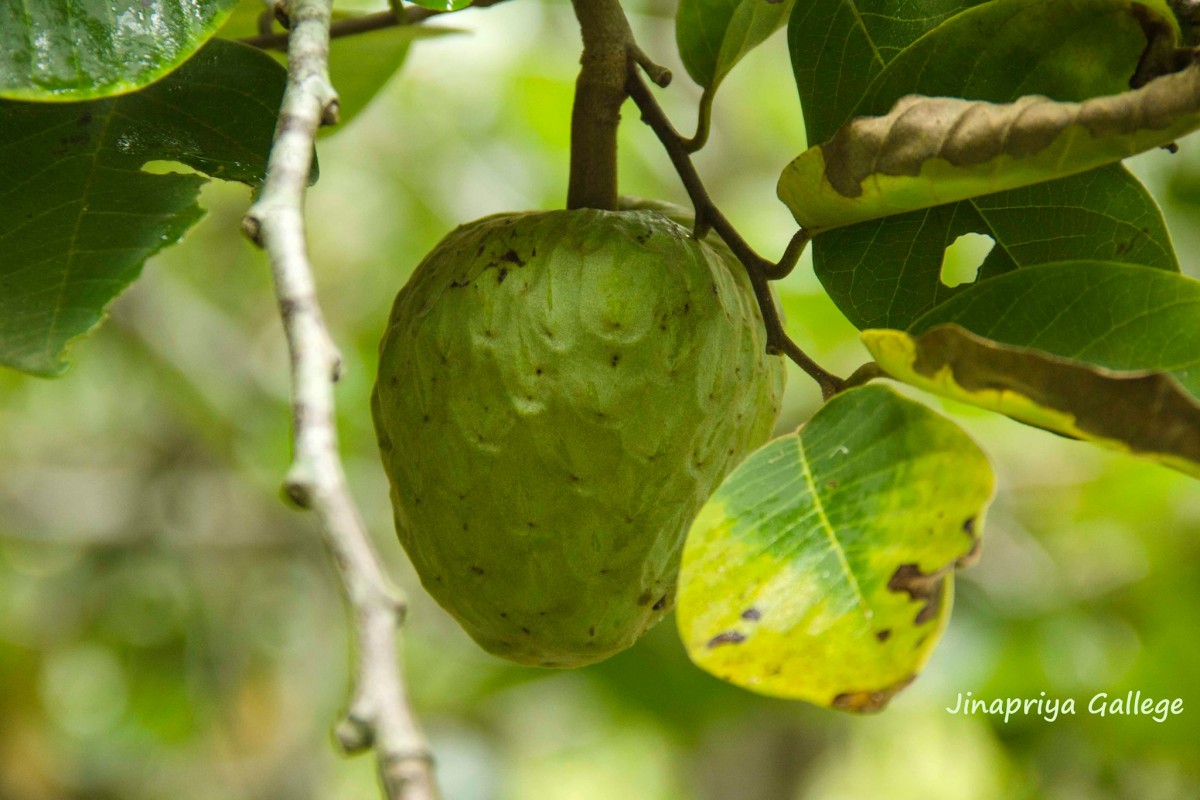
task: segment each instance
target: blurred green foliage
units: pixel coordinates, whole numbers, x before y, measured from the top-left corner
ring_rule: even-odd
[[[570,99],[579,43],[569,3],[525,1],[453,17],[463,33],[415,43],[403,71],[353,124],[321,144],[322,178],[309,197],[310,239],[325,311],[349,367],[338,394],[345,467],[380,549],[412,601],[405,651],[414,700],[433,739],[447,800],[710,800],[1008,799],[1196,798],[1200,780],[1200,636],[1200,488],[1181,475],[928,397],[971,431],[994,459],[1000,483],[981,564],[961,575],[956,613],[925,674],[881,716],[860,718],[752,695],[709,678],[687,662],[670,620],[631,650],[595,667],[564,674],[519,667],[486,656],[422,592],[396,541],[367,406],[379,340],[393,296],[422,255],[454,225],[496,211],[560,206],[565,194]],[[77,367],[56,382],[0,373],[0,800],[306,799],[375,796],[372,760],[338,758],[328,732],[346,694],[348,645],[345,612],[312,519],[281,504],[278,487],[288,460],[287,362],[264,258],[237,233],[250,193],[242,186],[212,185],[201,196],[209,214],[183,244],[155,258],[96,335],[74,348]],[[713,138],[697,160],[717,201],[761,252],[781,253],[791,231],[788,212],[774,197],[775,177],[805,142],[783,38],[776,36],[732,73],[716,103]],[[1179,155],[1149,154],[1133,163],[1164,205],[1187,273],[1200,276],[1200,142],[1184,141]],[[793,334],[829,367],[846,373],[866,357],[852,330],[818,288],[807,261],[780,289]],[[680,127],[688,130],[698,96],[675,57],[672,2],[629,3],[643,47],[676,69],[676,85],[661,95]],[[654,139],[627,110],[621,150],[623,192],[683,202],[683,193]],[[968,690],[980,697],[1075,697],[1080,713],[1055,720],[950,715],[944,709]],[[1093,693],[1183,697],[1185,713],[1160,724],[1143,717],[1093,718],[1083,708]],[[819,400],[814,386],[793,374],[782,431],[809,417]]]

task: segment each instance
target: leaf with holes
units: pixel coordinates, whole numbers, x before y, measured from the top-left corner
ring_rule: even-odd
[[[937,643],[952,606],[953,568],[977,552],[984,513],[995,483],[986,457],[964,432],[948,420],[882,386],[866,386],[835,396],[799,431],[770,442],[743,462],[714,493],[692,526],[684,550],[679,587],[677,620],[688,653],[699,666],[723,679],[755,691],[853,711],[876,711],[914,678]]]
[[[63,358],[68,343],[100,323],[105,305],[136,277],[148,256],[177,241],[204,213],[195,200],[205,177],[193,174],[149,174],[141,169],[148,161],[175,160],[209,176],[255,184],[261,180],[286,77],[284,70],[260,51],[219,39],[210,43],[181,69],[145,90],[119,97],[72,104],[0,102],[0,288],[0,364],[42,375],[60,374],[67,368]]]
[[[1200,402],[1164,372],[1116,372],[1035,350],[1000,344],[977,336],[954,324],[936,326],[918,336],[895,330],[866,330],[860,335],[873,356],[888,375],[921,389],[1001,413],[1022,422],[1160,462],[1200,478]]]
[[[970,284],[950,288],[940,276],[945,250],[961,236],[974,233],[989,237],[995,243],[978,267],[977,280],[983,280],[1031,265],[1080,258],[1127,262],[1177,272],[1179,267],[1163,217],[1146,188],[1122,166],[1112,165],[1087,174],[829,231],[814,240],[814,269],[827,291],[850,321],[860,329],[876,327],[905,328],[935,306],[968,289]]]
[[[1139,89],[1076,103],[1057,102],[1041,96],[1024,96],[1011,103],[999,104],[942,97],[907,96],[898,101],[886,116],[855,118],[824,144],[811,148],[788,165],[779,181],[778,193],[800,225],[814,231],[941,205],[1084,172],[1170,143],[1200,127],[1200,66],[1196,65],[1158,78]]]
[[[711,94],[724,78],[745,55],[764,41],[787,21],[795,0],[680,0],[676,18],[676,36],[681,59],[691,78]]]
[[[34,101],[69,102],[126,93],[157,80],[177,68],[213,36],[238,0],[194,0],[184,3],[155,0],[10,0],[0,3],[0,98]]]
[[[797,6],[788,35],[809,134],[817,140],[828,138],[854,114],[881,115],[904,94],[971,97],[1003,104],[1031,92],[1070,102],[1125,90],[1151,35],[1174,37],[1174,23],[1162,3],[1138,4],[1095,0],[1064,0],[1050,5],[999,0],[985,4],[933,1],[902,9],[882,0],[857,0],[850,15],[843,0],[817,0],[808,8]],[[1115,164],[1078,175],[937,207],[833,229],[813,241],[814,270],[841,310],[859,327],[903,327],[956,292],[938,280],[945,247],[967,232],[988,235],[996,244],[980,268],[981,279],[1031,264],[1079,257],[1124,261],[1178,270],[1170,239],[1154,199],[1125,168]],[[836,69],[843,74],[834,91],[817,91]]]

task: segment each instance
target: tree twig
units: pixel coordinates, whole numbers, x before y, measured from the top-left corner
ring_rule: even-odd
[[[641,112],[643,121],[654,131],[665,149],[687,191],[696,211],[697,233],[701,234],[710,227],[718,233],[745,267],[755,293],[768,335],[768,347],[772,353],[784,353],[819,384],[823,397],[827,399],[845,388],[844,381],[819,365],[788,337],[771,295],[768,281],[787,276],[795,266],[809,239],[808,233],[801,229],[792,239],[779,263],[773,263],[759,256],[740,235],[711,199],[692,162],[686,141],[672,125],[636,68],[630,67],[626,90]]]
[[[692,137],[683,139],[683,145],[689,153],[696,153],[705,146],[709,137],[711,126],[712,107],[716,91],[710,86],[704,89],[699,102],[696,130]]]
[[[418,6],[419,7],[404,7],[404,14],[398,14],[390,10],[342,19],[330,24],[330,38],[339,38],[394,27],[416,24],[430,18],[456,12],[441,11]],[[260,35],[239,39],[241,43],[264,49],[275,50],[283,50],[287,48],[288,40],[288,32],[274,33],[260,32]],[[487,7],[499,4],[506,0],[476,0],[473,4],[461,10]]]
[[[405,603],[388,581],[348,487],[337,448],[333,390],[340,368],[340,357],[322,318],[306,248],[303,204],[317,127],[337,121],[338,100],[327,71],[331,0],[292,0],[287,7],[291,30],[288,49],[289,75],[262,191],[242,223],[249,237],[267,251],[273,273],[278,303],[291,358],[294,459],[285,480],[285,491],[298,505],[315,511],[352,612],[357,655],[353,691],[347,714],[336,730],[339,741],[349,753],[374,747],[388,800],[435,800],[437,792],[428,745],[408,704],[400,667],[398,631],[405,612]]]

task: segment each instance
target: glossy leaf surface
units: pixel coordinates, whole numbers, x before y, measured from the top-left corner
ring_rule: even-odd
[[[69,102],[130,92],[161,78],[184,62],[215,33],[238,0],[19,0],[0,0],[0,98],[40,101]]]
[[[137,276],[146,257],[177,241],[203,214],[195,199],[206,178],[196,174],[152,174],[142,169],[150,161],[177,161],[207,176],[256,184],[262,176],[285,80],[284,70],[263,53],[231,42],[213,41],[181,69],[143,91],[114,98],[71,104],[0,102],[0,282],[0,364],[43,375],[58,374],[65,370],[64,352],[69,342],[100,322],[105,305]]]

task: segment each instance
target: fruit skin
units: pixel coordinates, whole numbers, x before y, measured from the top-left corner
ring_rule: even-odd
[[[736,260],[721,243],[697,242],[686,229],[654,210],[612,212],[588,209],[495,215],[459,227],[435,247],[398,295],[383,339],[372,409],[400,537],[426,588],[484,649],[514,661],[549,667],[579,666],[604,659],[630,646],[672,607],[680,553],[689,524],[720,479],[772,433],[784,385],[783,359],[765,354],[765,333],[748,281]]]

